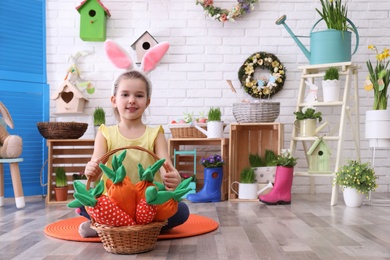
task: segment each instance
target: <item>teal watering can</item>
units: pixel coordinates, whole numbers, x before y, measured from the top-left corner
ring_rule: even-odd
[[[314,25],[311,30],[310,35],[310,53],[307,49],[298,38],[299,36],[294,35],[290,28],[285,24],[286,16],[285,14],[276,21],[277,26],[278,25],[282,24],[300,48],[304,54],[311,64],[321,64],[343,62],[347,62],[351,61],[351,56],[357,52],[359,44],[359,37],[357,29],[353,23],[347,18],[348,23],[351,25],[356,36],[356,44],[354,52],[351,54],[351,37],[352,33],[348,31],[343,31],[331,29],[315,32],[312,31],[318,23],[323,19],[318,20]]]

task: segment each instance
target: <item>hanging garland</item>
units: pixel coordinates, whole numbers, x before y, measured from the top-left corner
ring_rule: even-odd
[[[285,68],[279,60],[274,54],[265,52],[258,52],[253,54],[245,60],[244,64],[239,68],[238,76],[242,86],[246,92],[250,95],[255,98],[259,98],[263,99],[270,98],[274,94],[280,91],[283,87],[286,76],[285,73]],[[255,79],[254,75],[256,68],[260,68],[265,70],[269,70],[270,74],[269,77],[264,76],[259,79]]]
[[[250,13],[250,11],[254,9],[254,8],[253,4],[259,1],[257,0],[237,0],[237,3],[231,10],[219,8],[220,7],[215,7],[213,3],[213,0],[197,0],[196,2],[197,6],[199,4],[203,7],[205,14],[212,18],[212,19],[217,20],[221,22],[231,21],[235,21],[235,18],[237,18],[245,14]]]

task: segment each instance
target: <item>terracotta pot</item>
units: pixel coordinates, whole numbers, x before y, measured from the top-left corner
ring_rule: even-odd
[[[56,187],[54,188],[55,192],[55,195],[56,201],[66,201],[68,196],[68,187]]]

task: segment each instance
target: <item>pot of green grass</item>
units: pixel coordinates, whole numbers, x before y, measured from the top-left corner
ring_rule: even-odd
[[[105,124],[105,113],[104,109],[100,107],[96,107],[93,114],[93,118],[95,134],[96,134],[100,125]]]
[[[221,120],[221,111],[219,107],[213,108],[215,107],[211,107],[208,113],[207,126],[207,131],[195,124],[195,127],[209,138],[223,138],[224,125],[222,121]]]
[[[56,201],[66,201],[68,196],[68,185],[67,176],[64,168],[63,167],[59,167],[55,169],[55,185],[54,189],[55,191],[55,195]]]
[[[323,101],[326,102],[332,102],[339,101],[340,92],[340,88],[339,73],[337,68],[333,67],[329,67],[325,72],[325,74],[322,82],[323,94]]]
[[[251,200],[257,199],[258,184],[256,178],[256,174],[253,168],[248,166],[243,169],[240,174],[240,178],[239,182],[235,181],[231,183],[231,188],[234,193],[238,195],[238,199],[242,199]],[[237,183],[238,187],[238,191],[235,190],[234,187]]]

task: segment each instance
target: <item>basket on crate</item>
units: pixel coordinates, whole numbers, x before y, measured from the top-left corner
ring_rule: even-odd
[[[149,251],[155,248],[158,236],[162,227],[166,225],[166,221],[157,221],[142,225],[121,226],[115,227],[99,223],[91,217],[91,228],[96,230],[102,242],[104,248],[107,252],[117,254],[134,254]],[[98,159],[103,163],[107,162],[110,156],[121,150],[130,149],[134,149],[143,151],[150,154],[156,161],[160,159],[153,153],[139,146],[127,146],[111,150]],[[87,190],[89,189],[90,185],[90,179],[89,179],[86,186]]]
[[[76,139],[80,138],[84,134],[87,129],[88,125],[88,123],[75,122],[38,122],[37,127],[41,135],[46,139]]]
[[[194,125],[188,124],[182,124],[179,123],[175,124],[170,124],[169,126],[173,138],[205,138],[208,137],[193,126]],[[206,130],[207,130],[207,124],[205,123],[197,123],[197,125]]]
[[[280,102],[260,101],[258,102],[249,102],[233,103],[233,113],[234,117],[238,123],[269,123],[274,122],[279,115],[280,111]]]

